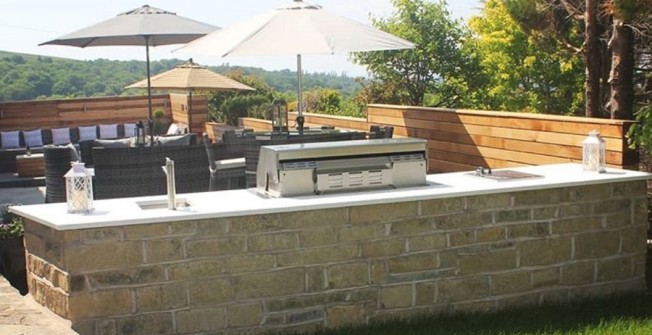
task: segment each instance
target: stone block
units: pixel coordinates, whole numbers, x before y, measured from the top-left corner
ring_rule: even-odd
[[[412,301],[412,285],[400,285],[398,286],[381,287],[380,292],[380,298],[381,308],[384,309],[402,308],[412,306],[413,302]]]
[[[213,278],[209,279],[199,280],[189,282],[188,284],[189,302],[191,307],[195,306],[210,305],[216,305],[233,301],[236,295],[234,286],[231,281],[225,278]]]
[[[595,282],[596,267],[594,261],[583,261],[579,262],[574,262],[574,263],[565,265],[561,267],[561,284],[566,285],[583,285],[590,284]]]
[[[460,278],[443,279],[438,282],[438,290],[436,303],[452,303],[479,299],[491,296],[489,281],[489,277],[481,275],[479,276],[472,276]]]
[[[631,208],[627,208],[618,212],[615,212],[602,215],[604,217],[603,226],[608,229],[620,228],[632,225],[632,212]]]
[[[483,195],[475,196],[471,196],[466,198],[466,210],[471,211],[479,211],[492,210],[504,208],[507,208],[511,206],[511,195],[507,193],[501,193],[497,194],[492,194],[491,196]]]
[[[117,330],[119,335],[152,334],[156,334],[165,335],[174,333],[174,327],[171,313],[155,313],[153,314],[141,314],[137,316],[129,317],[123,317],[116,320],[116,324]]]
[[[515,249],[507,249],[503,250],[495,251],[487,253],[469,254],[459,255],[459,263],[460,275],[465,275],[487,273],[515,269],[517,265],[517,257]]]
[[[563,218],[565,217],[569,217],[586,216],[592,213],[592,204],[587,202],[583,203],[572,203],[560,204],[559,209],[559,217]]]
[[[404,256],[391,258],[387,262],[389,273],[393,274],[411,272],[423,271],[437,269],[438,267],[438,253],[434,252],[429,252],[427,253],[412,254]]]
[[[152,238],[160,238],[168,235],[168,228],[167,224],[161,223],[156,224],[130,225],[122,227],[125,240],[140,240]]]
[[[403,254],[405,250],[406,243],[404,239],[388,239],[384,240],[379,240],[368,242],[362,242],[362,257],[367,258],[385,257],[396,256]]]
[[[341,208],[324,209],[304,211],[288,212],[280,214],[280,218],[288,229],[307,229],[321,227],[329,227],[346,224],[348,223],[349,211],[345,206]]]
[[[170,236],[190,236],[196,234],[196,221],[183,221],[179,222],[174,222],[168,223],[168,232]]]
[[[646,252],[647,244],[646,238],[647,236],[647,227],[642,225],[636,225],[620,230],[621,244],[623,253],[633,253]]]
[[[184,259],[185,257],[184,243],[181,239],[174,238],[170,239],[163,239],[149,240],[144,242],[145,248],[145,257],[146,263],[167,263]]]
[[[525,308],[538,305],[539,299],[539,293],[524,293],[516,296],[512,295],[496,299],[495,305],[498,310],[509,309]]]
[[[459,197],[454,198],[436,199],[420,201],[421,213],[422,216],[443,215],[441,214],[458,213],[464,211],[466,203],[466,199]]]
[[[590,185],[574,187],[568,189],[568,195],[570,201],[579,202],[587,201],[604,200],[609,199],[611,195],[611,184],[599,184],[595,185]]]
[[[531,271],[532,279],[532,286],[534,289],[543,288],[548,288],[555,287],[559,285],[561,281],[561,267],[552,267]]]
[[[491,227],[489,228],[481,228],[476,230],[476,241],[479,243],[494,242],[504,240],[506,237],[506,233],[505,228],[501,227]]]
[[[262,324],[263,314],[263,306],[259,303],[241,303],[239,304],[232,305],[227,308],[228,319],[227,323],[229,327],[257,326]]]
[[[630,199],[605,199],[607,200],[600,201],[593,204],[593,213],[598,214],[604,214],[625,212],[629,212],[631,208],[632,202]]]
[[[528,207],[546,205],[554,205],[568,201],[568,194],[562,189],[554,188],[552,189],[542,189],[512,193],[512,205],[515,207]]]
[[[299,234],[299,243],[302,248],[316,247],[318,246],[333,245],[337,243],[337,236],[336,229],[331,226],[321,226],[314,228],[309,228],[302,230]]]
[[[338,264],[327,268],[328,288],[333,289],[351,288],[366,285],[370,283],[368,265],[367,263],[357,262],[359,263]]]
[[[298,245],[298,237],[296,233],[275,233],[273,234],[266,234],[249,236],[248,241],[248,251],[252,252],[261,251],[276,251],[292,249],[296,249]]]
[[[540,240],[534,240],[518,242],[516,247],[520,250],[519,257],[519,266],[525,266],[552,265],[571,260],[572,250],[572,241],[570,237],[560,237],[558,238],[551,238]]]
[[[384,224],[368,224],[364,225],[351,225],[339,227],[337,234],[338,234],[338,241],[343,242],[360,241],[377,239],[386,237],[385,228]]]
[[[438,250],[447,247],[447,238],[446,234],[440,233],[435,233],[426,235],[410,237],[408,239],[408,247],[410,252],[426,251],[431,250]]]
[[[610,256],[618,254],[620,247],[620,237],[618,233],[607,231],[602,232],[593,232],[579,235],[575,237],[575,258],[577,259],[598,258]]]
[[[633,276],[634,265],[633,262],[633,258],[629,257],[620,257],[618,258],[604,259],[597,261],[597,278],[598,282],[605,282],[630,278]]]
[[[364,304],[357,304],[353,305],[339,305],[327,307],[326,311],[327,317],[327,326],[330,328],[336,328],[351,325],[358,325],[366,323],[367,317],[366,309]]]
[[[552,233],[557,235],[561,234],[584,233],[597,230],[601,228],[602,222],[602,218],[598,216],[590,216],[586,217],[578,217],[566,218],[551,222],[551,229]]]
[[[396,222],[390,224],[390,236],[406,236],[419,235],[428,233],[432,233],[434,230],[434,225],[433,221],[429,218],[416,218],[412,219],[409,219]]]
[[[305,271],[301,268],[288,268],[284,269],[257,273],[239,275],[234,277],[233,279],[236,298],[241,299],[258,298],[278,296],[301,293],[305,291]]]
[[[117,270],[92,273],[86,275],[89,284],[92,289],[103,289],[115,286],[129,286],[136,285],[160,283],[166,280],[165,267],[161,265],[151,266],[141,267],[133,269]]]
[[[208,308],[184,310],[179,311],[175,313],[175,323],[177,328],[177,332],[183,334],[189,333],[193,334],[200,333],[213,333],[222,330],[226,328],[226,309],[222,307],[217,307],[215,308]]]
[[[306,287],[308,292],[318,292],[324,290],[326,287],[326,274],[324,268],[320,266],[313,267],[306,267],[305,272],[306,270],[306,281],[307,279]]]
[[[532,220],[532,209],[508,209],[506,210],[500,210],[496,211],[496,223],[520,222]]]
[[[230,226],[230,218],[211,218],[213,219],[200,220],[196,222],[196,235],[201,237],[218,236],[226,236],[229,230]]]
[[[208,260],[190,261],[169,265],[169,279],[173,281],[180,280],[192,280],[200,278],[214,277],[224,273],[224,260],[219,260]]]
[[[190,240],[186,241],[186,250],[188,258],[193,258],[216,257],[240,253],[245,252],[246,244],[246,237],[242,236],[234,236],[226,238],[203,239],[195,240]]]
[[[466,213],[464,213],[433,217],[436,229],[443,230],[455,230],[467,228],[474,228],[492,224],[493,222],[493,214],[490,212],[472,212]]]
[[[135,290],[138,311],[141,312],[164,311],[176,309],[184,307],[188,305],[187,285],[182,282],[178,282],[174,283],[170,283],[140,287]]]
[[[315,265],[350,260],[356,258],[359,252],[359,248],[354,244],[341,244],[336,247],[326,246],[328,247],[309,248],[277,254],[276,257],[277,266],[282,267],[304,265]]]
[[[69,296],[68,300],[69,308],[69,319],[73,320],[129,314],[134,311],[134,306],[131,293],[129,289],[113,289],[93,292],[87,292]]]
[[[437,288],[436,283],[430,282],[425,282],[421,283],[417,283],[415,286],[415,306],[430,306],[434,304],[436,299],[435,298],[437,292]]]
[[[136,241],[128,242],[113,242],[99,243],[87,245],[72,246],[65,250],[63,259],[64,267],[72,271],[77,272],[96,271],[125,268],[131,266],[142,264],[144,257],[141,243]]]
[[[79,230],[79,234],[80,240],[86,243],[102,242],[111,241],[120,241],[123,237],[123,231],[121,227],[111,227],[109,228],[99,228],[85,229]]]
[[[491,293],[498,296],[502,295],[520,293],[524,293],[530,291],[532,288],[530,280],[530,273],[527,271],[516,271],[512,272],[498,273],[491,276]]]
[[[309,321],[324,320],[324,311],[322,307],[318,307],[313,309],[295,312],[288,313],[286,317],[288,324],[311,322]]]
[[[537,237],[539,238],[551,235],[551,227],[549,222],[529,222],[527,223],[521,223],[511,224],[506,227],[508,239],[512,239],[529,238]]]
[[[267,254],[246,254],[229,256],[224,259],[225,271],[231,275],[245,272],[249,272],[265,270],[274,268],[274,255],[265,253]]]
[[[449,235],[450,247],[456,247],[463,246],[474,245],[476,241],[476,229],[460,229],[450,233]]]
[[[287,226],[285,220],[281,221],[280,218],[280,214],[268,214],[266,215],[259,215],[243,216],[228,218],[229,223],[228,228],[229,234],[233,235],[246,234],[255,234],[275,232],[286,230]]]
[[[612,183],[612,197],[634,197],[644,195],[647,193],[647,181],[630,181],[628,182]]]
[[[349,223],[354,224],[388,222],[397,221],[403,219],[410,218],[418,216],[419,202],[411,201],[409,202],[398,202],[374,205],[354,206],[349,208]]]

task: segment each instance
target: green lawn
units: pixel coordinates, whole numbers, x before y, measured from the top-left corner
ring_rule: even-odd
[[[320,335],[432,335],[446,334],[467,335],[564,335],[568,334],[589,335],[652,335],[652,293],[644,294],[620,296],[565,305],[554,305],[508,310],[493,314],[468,315],[460,315],[449,317],[421,317],[413,320],[374,325],[365,327],[345,328],[336,330],[319,332]]]

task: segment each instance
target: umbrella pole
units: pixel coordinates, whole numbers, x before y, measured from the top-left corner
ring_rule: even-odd
[[[150,36],[146,35],[145,37],[144,35],[146,47],[146,59],[147,81],[148,105],[148,125],[150,129],[150,146],[154,146],[154,137],[152,105],[151,81],[150,76],[150,68],[149,45],[149,40]]]
[[[298,95],[298,102],[297,106],[298,110],[298,115],[296,121],[298,125],[299,134],[303,134],[304,127],[304,123],[305,119],[303,115],[302,91],[302,75],[301,58],[301,54],[297,54],[297,69],[298,89],[297,87]]]

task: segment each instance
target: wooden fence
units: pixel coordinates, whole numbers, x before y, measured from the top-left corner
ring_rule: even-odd
[[[607,143],[607,165],[614,167],[638,170],[639,157],[637,151],[628,148],[626,134],[633,121],[505,112],[465,110],[387,105],[368,105],[366,119],[313,114],[305,114],[307,125],[332,125],[337,127],[358,130],[368,130],[371,125],[386,125],[394,127],[394,135],[422,138],[428,140],[430,172],[446,172],[472,170],[479,166],[497,168],[570,162],[582,162],[582,142],[591,130],[598,130]],[[248,119],[241,119],[242,126],[259,130],[268,124]]]

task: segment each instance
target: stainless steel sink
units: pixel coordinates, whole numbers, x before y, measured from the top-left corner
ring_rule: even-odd
[[[135,203],[143,210],[166,209],[168,208],[168,203],[166,198],[162,200],[139,201]],[[186,199],[180,198],[176,200],[175,206],[177,209],[181,209],[191,207],[191,204]]]
[[[483,169],[482,170],[478,169],[475,173],[469,173],[472,175],[484,178],[500,181],[520,180],[524,179],[537,178],[543,178],[543,176],[535,174],[527,173],[518,171],[510,170],[501,170],[493,171],[490,169],[487,170]]]

